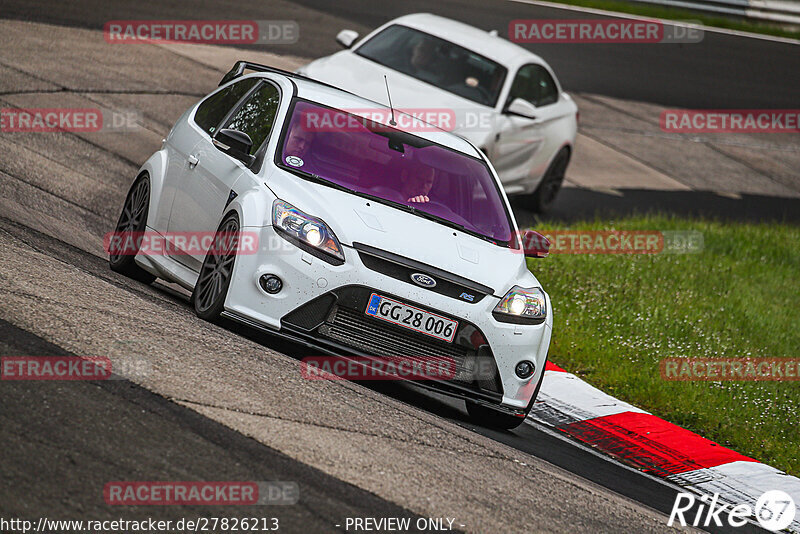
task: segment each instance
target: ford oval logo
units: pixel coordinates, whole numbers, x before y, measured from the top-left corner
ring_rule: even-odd
[[[417,284],[421,286],[430,288],[435,287],[437,283],[435,279],[434,279],[428,275],[421,273],[414,273],[409,277]]]

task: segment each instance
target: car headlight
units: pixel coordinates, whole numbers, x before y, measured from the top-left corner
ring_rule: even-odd
[[[300,248],[334,265],[340,265],[344,263],[344,255],[341,247],[335,235],[325,222],[317,218],[310,216],[299,210],[287,202],[278,199],[273,202],[272,215],[272,224],[279,234]]]
[[[539,288],[523,288],[519,286],[514,286],[503,298],[494,309],[492,313],[495,319],[501,322],[505,322],[519,324],[538,324],[543,322],[547,314],[545,293]]]

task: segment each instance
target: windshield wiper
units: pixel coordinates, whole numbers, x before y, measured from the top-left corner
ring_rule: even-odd
[[[434,215],[426,211],[420,209],[413,206],[408,206],[412,213],[427,219],[435,221],[465,232],[466,233],[471,233],[472,231],[466,229],[463,225],[454,222],[442,217]]]
[[[462,231],[468,234],[494,244],[500,246],[508,247],[508,243],[501,240],[497,240],[490,237],[475,230],[472,230],[462,225],[449,220],[412,207],[415,211],[415,213],[428,219],[433,220]]]
[[[401,210],[423,218],[437,222],[499,246],[508,246],[508,244],[491,238],[476,231],[471,230],[460,224],[430,213],[421,209],[398,202],[379,197],[366,193],[355,191],[350,191],[357,195]]]
[[[347,187],[331,181],[313,173],[301,169],[280,165],[281,168],[307,179],[312,182],[327,186],[346,192],[353,194],[358,194],[357,192]]]
[[[281,165],[281,169],[282,168],[291,172],[299,175],[302,177],[307,178],[315,182],[323,182],[328,183],[326,179],[325,181],[321,176],[298,168],[293,168]]]
[[[467,228],[463,225],[449,220],[443,217],[435,215],[415,207],[402,204],[398,204],[410,212],[421,217],[431,220],[461,231],[468,234],[479,238],[497,245],[498,241],[476,231]]]

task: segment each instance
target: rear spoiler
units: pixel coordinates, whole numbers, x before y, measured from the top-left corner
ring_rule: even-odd
[[[245,61],[237,61],[232,68],[232,69],[225,74],[219,83],[219,87],[230,81],[243,75],[245,70],[248,70],[258,72],[273,72],[291,76],[292,73],[264,65]]]
[[[274,73],[293,78],[309,81],[344,91],[343,89],[334,86],[297,73],[288,71],[274,67],[247,61],[237,61],[234,65],[231,70],[226,73],[217,86],[221,86],[243,75],[246,70],[257,72],[265,72]]]

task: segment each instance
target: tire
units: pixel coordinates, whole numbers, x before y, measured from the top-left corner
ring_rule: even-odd
[[[479,404],[467,401],[466,406],[469,415],[473,422],[485,427],[506,430],[513,430],[522,424],[534,405],[542,384],[544,376],[544,371],[543,371],[532,397],[524,412],[524,417],[510,415]]]
[[[225,246],[219,247],[213,244],[206,255],[193,291],[191,299],[197,316],[211,322],[217,322],[224,308],[224,304],[231,281],[236,254],[236,246],[238,240],[223,239]],[[221,223],[216,233],[214,244],[218,243],[216,236],[233,234],[239,232],[239,220],[236,213],[231,213]]]
[[[115,228],[115,235],[125,232],[144,232],[146,228],[150,198],[150,184],[149,179],[146,175],[142,175],[136,180],[127,194],[123,208]],[[135,251],[130,250],[125,254],[116,255],[109,251],[109,265],[111,270],[146,284],[151,284],[157,277],[135,264],[135,252],[138,252],[141,241],[137,240],[135,244]]]
[[[546,214],[551,209],[562,186],[566,170],[570,160],[570,150],[564,146],[558,153],[551,163],[538,187],[527,199],[527,207],[532,210],[540,214]]]

